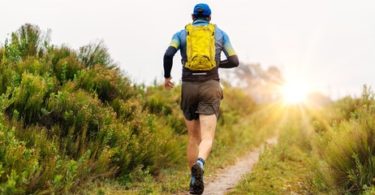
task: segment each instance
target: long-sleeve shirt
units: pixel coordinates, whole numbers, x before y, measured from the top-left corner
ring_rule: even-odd
[[[237,56],[232,46],[228,36],[226,33],[216,26],[215,31],[215,47],[216,49],[215,54],[215,58],[217,66],[211,70],[207,71],[193,71],[182,66],[183,70],[182,71],[182,81],[204,81],[213,79],[215,80],[219,80],[218,70],[220,62],[221,56],[222,51],[226,56],[228,58],[232,56]],[[164,56],[164,77],[169,78],[173,62],[173,57],[179,49],[182,59],[182,65],[186,62],[187,57],[186,50],[186,30],[184,29],[173,35],[172,40]],[[208,25],[209,23],[208,21],[201,19],[197,19],[191,24],[196,25]],[[230,68],[225,66],[229,63],[223,63],[223,68]]]

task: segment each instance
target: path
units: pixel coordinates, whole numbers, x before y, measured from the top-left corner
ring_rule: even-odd
[[[258,160],[261,153],[264,149],[264,147],[273,145],[277,144],[277,139],[278,138],[274,137],[267,140],[266,143],[257,148],[256,148],[246,155],[238,160],[238,162],[231,166],[225,168],[219,173],[215,175],[213,180],[206,184],[205,185],[204,195],[222,195],[226,192],[235,187],[242,177],[242,176],[251,172],[254,165]]]

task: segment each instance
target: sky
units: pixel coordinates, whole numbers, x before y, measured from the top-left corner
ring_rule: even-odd
[[[204,2],[210,5],[212,12],[212,23],[216,24],[228,34],[241,62],[248,63],[259,63],[265,68],[276,65],[282,72],[287,81],[301,83],[310,90],[319,91],[334,98],[349,95],[360,95],[363,83],[374,87],[375,81],[375,0],[230,0],[213,0],[209,1],[183,0],[136,0],[32,0],[0,0],[0,44],[3,44],[10,33],[18,29],[22,24],[29,23],[37,25],[44,31],[51,30],[51,39],[54,44],[63,44],[76,49],[89,43],[103,40],[114,60],[127,75],[135,82],[150,84],[156,79],[161,81],[163,77],[163,55],[174,33],[184,28],[187,23],[191,22],[191,14],[196,3]],[[177,83],[180,79],[181,73],[180,54],[175,57],[172,76]]]

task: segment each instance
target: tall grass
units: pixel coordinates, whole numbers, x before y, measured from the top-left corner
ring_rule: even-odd
[[[322,158],[328,165],[330,174],[335,186],[343,192],[358,193],[375,184],[375,119],[375,103],[374,96],[370,89],[365,86],[363,92],[362,97],[358,99],[347,99],[337,102],[336,109],[341,110],[345,110],[344,114],[342,113],[338,113],[343,119],[335,122],[331,121],[332,125],[330,132],[324,135],[329,141],[327,146],[324,150]]]
[[[370,194],[374,193],[375,175],[375,104],[374,94],[369,87],[365,86],[360,98],[346,97],[335,102],[322,109],[302,108],[300,112],[285,112],[286,116],[294,113],[304,117],[296,117],[288,119],[291,125],[285,124],[282,129],[281,134],[277,148],[267,151],[261,158],[252,175],[247,176],[245,180],[235,189],[234,194],[247,192],[254,193],[286,194],[295,192],[299,193],[328,194]],[[296,124],[303,124],[297,127]]]

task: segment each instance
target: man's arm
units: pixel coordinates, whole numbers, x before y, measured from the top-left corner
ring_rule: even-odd
[[[170,75],[173,63],[173,58],[177,50],[175,47],[171,46],[169,46],[164,55],[163,63],[164,69],[164,79],[165,77],[164,85],[166,89],[170,89],[174,87],[174,85],[172,81],[171,75]]]
[[[173,58],[177,50],[175,47],[171,46],[169,46],[164,55],[163,66],[164,64],[164,78],[169,78],[172,76],[170,75],[173,63]]]
[[[173,87],[174,85],[172,81],[171,75],[170,75],[173,63],[173,58],[180,46],[180,44],[179,33],[177,33],[173,35],[172,40],[164,55],[163,61],[164,71],[164,79],[165,77],[164,85],[166,89],[169,89]]]
[[[234,56],[229,56],[227,59],[227,60],[220,61],[219,68],[231,68],[238,67],[239,63],[238,56],[236,55],[232,55]]]
[[[228,36],[225,32],[221,31],[223,34],[223,42],[224,48],[223,46],[223,51],[227,58],[226,60],[220,61],[219,68],[231,68],[238,67],[239,65],[239,60],[237,55],[234,49],[233,48]]]

